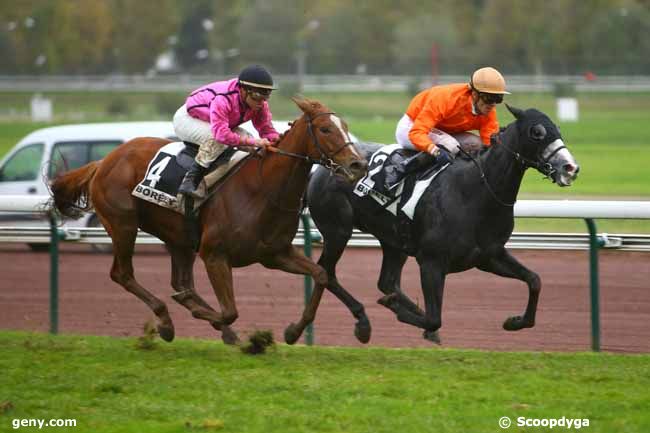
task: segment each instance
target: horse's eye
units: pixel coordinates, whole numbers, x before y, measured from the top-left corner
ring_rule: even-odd
[[[543,140],[547,133],[545,128],[544,126],[540,124],[535,124],[537,125],[532,126],[530,130],[530,135],[532,139],[539,141]]]
[[[329,134],[331,132],[330,128],[326,127],[320,127],[319,129],[322,133],[327,134]]]

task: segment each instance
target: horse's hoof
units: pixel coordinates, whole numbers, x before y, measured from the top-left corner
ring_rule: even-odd
[[[533,328],[534,324],[527,323],[522,316],[510,316],[503,324],[503,329],[507,331],[517,331],[526,328]]]
[[[362,343],[368,343],[370,339],[371,335],[371,325],[367,319],[358,321],[355,325],[354,336]]]
[[[173,325],[167,325],[169,326],[162,325],[158,324],[160,325],[157,325],[157,331],[159,335],[164,341],[169,342],[173,341],[174,337],[175,337],[175,333]]]
[[[423,333],[423,338],[434,343],[438,345],[441,345],[441,341],[438,330],[433,331],[425,330]]]
[[[285,329],[284,334],[284,338],[286,343],[290,345],[292,345],[296,343],[296,342],[299,338],[301,334],[302,333],[298,331],[297,326],[293,323],[292,323]]]
[[[241,342],[238,336],[231,328],[227,326],[223,326],[221,330],[222,334],[221,338],[222,338],[223,343],[227,345],[237,345]]]

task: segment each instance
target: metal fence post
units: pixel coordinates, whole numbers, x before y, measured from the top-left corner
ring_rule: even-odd
[[[49,216],[50,228],[50,334],[58,334],[58,272],[59,248],[58,244],[59,238],[57,219],[54,215],[50,214]]]
[[[598,257],[598,250],[601,246],[601,243],[597,236],[596,226],[592,218],[586,218],[585,221],[589,229],[590,241],[590,282],[591,314],[592,350],[597,352],[600,351],[600,324],[599,301],[599,280]]]

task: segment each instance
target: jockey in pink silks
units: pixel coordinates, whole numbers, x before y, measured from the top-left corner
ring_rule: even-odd
[[[272,125],[272,116],[267,102],[271,95],[272,90],[276,89],[271,76],[266,69],[258,65],[252,65],[243,69],[237,78],[212,83],[199,88],[190,94],[184,105],[180,107],[174,115],[173,122],[176,135],[183,141],[197,144],[199,148],[196,158],[182,182],[178,192],[186,196],[196,197],[196,191],[212,162],[229,146],[236,146],[242,148],[265,147],[278,140],[279,134]],[[249,120],[253,123],[261,138],[255,139],[238,126]]]

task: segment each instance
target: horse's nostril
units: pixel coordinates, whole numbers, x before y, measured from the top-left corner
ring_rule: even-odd
[[[357,160],[359,161],[353,161],[350,165],[350,169],[356,172],[359,172],[366,171],[367,167],[367,162],[362,160]]]
[[[563,167],[566,173],[571,175],[573,174],[577,174],[578,170],[578,168],[572,164],[568,163],[563,166]]]

